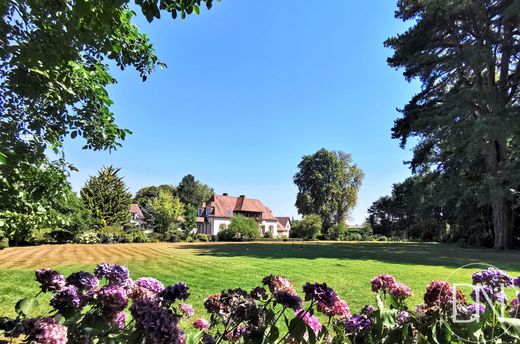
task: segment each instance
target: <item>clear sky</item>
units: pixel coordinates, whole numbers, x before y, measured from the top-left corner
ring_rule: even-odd
[[[81,151],[81,141],[66,141],[65,155],[80,171],[71,175],[73,190],[78,191],[89,176],[94,175],[101,166],[110,164],[120,167],[131,192],[148,185],[177,184],[184,175],[191,173],[198,179],[214,187],[216,192],[259,198],[279,216],[296,216],[295,199],[297,190],[292,180],[302,156],[313,153],[322,147],[351,153],[354,161],[366,174],[350,224],[363,222],[368,207],[379,197],[389,193],[392,184],[403,180],[411,174],[402,161],[410,159],[411,151],[399,149],[399,142],[391,139],[391,128],[398,111],[418,89],[417,84],[408,84],[400,73],[387,66],[386,59],[392,52],[382,46],[385,38],[406,30],[406,24],[394,18],[395,1],[367,1],[333,0],[325,1],[221,0],[209,11],[203,10],[199,16],[193,15],[184,20],[172,20],[167,16],[149,25],[141,16],[135,21],[149,36],[161,61],[169,65],[166,70],[157,70],[144,84],[133,70],[113,71],[119,83],[110,89],[118,124],[133,131],[120,149],[112,153]]]

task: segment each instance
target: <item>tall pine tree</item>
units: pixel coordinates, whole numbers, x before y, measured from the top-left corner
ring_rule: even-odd
[[[81,190],[80,195],[85,205],[91,212],[93,218],[98,226],[109,226],[113,225],[120,226],[126,224],[130,219],[130,212],[129,212],[132,196],[126,187],[122,177],[118,176],[120,169],[111,166],[101,168],[97,176],[91,177],[90,179]]]
[[[390,66],[404,69],[404,75],[408,80],[416,78],[422,82],[422,88],[401,111],[403,116],[394,123],[393,137],[400,139],[403,147],[409,137],[417,137],[418,141],[411,164],[414,170],[443,172],[457,165],[453,175],[463,176],[472,166],[481,161],[485,163],[481,173],[493,212],[494,248],[508,248],[512,246],[513,228],[511,205],[513,195],[510,190],[518,188],[518,168],[520,160],[516,157],[519,150],[520,124],[518,117],[520,109],[520,0],[480,0],[472,1],[450,0],[399,0],[396,16],[405,21],[412,21],[412,27],[402,34],[387,40],[386,45],[394,49],[394,54],[389,60]]]

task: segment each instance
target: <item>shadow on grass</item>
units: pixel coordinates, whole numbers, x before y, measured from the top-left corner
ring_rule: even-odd
[[[275,259],[285,259],[289,258],[310,259],[328,258],[352,260],[370,260],[398,264],[429,265],[434,266],[459,267],[471,263],[482,263],[494,265],[502,269],[520,271],[520,251],[499,251],[488,249],[465,249],[453,244],[427,243],[392,243],[370,242],[343,242],[339,243],[323,242],[302,242],[274,243],[229,243],[187,244],[176,246],[175,249],[190,249],[195,255],[229,257],[245,257]]]

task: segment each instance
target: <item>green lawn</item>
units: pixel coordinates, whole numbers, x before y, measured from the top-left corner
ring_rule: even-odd
[[[110,262],[128,265],[133,278],[152,275],[167,284],[184,280],[191,288],[192,296],[190,300],[200,315],[205,314],[202,304],[206,295],[228,288],[250,288],[261,283],[262,278],[269,274],[281,274],[291,279],[300,291],[303,282],[326,282],[337,291],[338,295],[348,302],[352,310],[357,312],[364,304],[373,303],[373,295],[370,290],[370,279],[377,274],[389,273],[414,289],[414,296],[409,305],[421,302],[422,294],[426,285],[432,280],[449,278],[453,274],[451,281],[470,282],[470,276],[478,267],[457,270],[460,266],[471,263],[483,263],[492,264],[507,271],[514,276],[520,275],[520,252],[504,252],[476,249],[463,249],[453,245],[426,243],[321,243],[308,242],[302,245],[289,243],[199,244],[168,244],[72,245],[10,248],[0,252],[0,315],[14,316],[13,306],[18,299],[35,294],[39,290],[32,271],[37,267],[53,267],[65,274],[82,269],[91,272],[97,262]],[[36,312],[43,314],[49,310],[45,296]]]

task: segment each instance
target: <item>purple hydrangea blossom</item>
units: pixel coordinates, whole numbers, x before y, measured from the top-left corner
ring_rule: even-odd
[[[210,327],[210,323],[206,320],[202,318],[197,318],[193,323],[193,324],[195,327],[201,329],[199,330],[204,330],[209,328]]]
[[[301,318],[313,331],[315,333],[316,337],[322,329],[322,325],[317,317],[302,309],[295,311],[295,317]]]
[[[231,342],[234,342],[239,340],[243,335],[243,334],[247,332],[247,329],[244,325],[226,333],[226,339]]]
[[[35,273],[36,280],[40,283],[40,287],[43,293],[48,291],[53,292],[62,290],[65,286],[66,283],[63,275],[52,269],[37,269]]]
[[[403,311],[398,314],[397,321],[398,325],[402,326],[404,324],[410,320],[410,316],[408,312],[407,311]]]
[[[322,303],[318,303],[317,310],[322,313],[328,316],[328,317],[332,317],[337,316],[341,318],[346,318],[350,316],[350,310],[346,301],[342,300],[337,300],[333,306],[334,307],[328,307]]]
[[[474,273],[472,276],[474,286],[475,285],[479,284],[487,286],[494,288],[511,287],[513,286],[513,282],[512,278],[503,271],[492,267],[488,267],[490,268]]]
[[[71,285],[77,287],[80,291],[84,291],[89,294],[95,291],[99,286],[99,280],[93,275],[87,272],[79,271],[81,272],[76,272],[67,277],[66,280],[67,285]]]
[[[507,298],[504,292],[501,288],[494,288],[488,285],[478,285],[472,290],[471,295],[472,299],[476,302],[486,302],[489,298],[492,302],[505,303]]]
[[[358,334],[370,329],[373,325],[373,321],[365,315],[353,315],[353,316],[346,320],[345,323],[345,329],[348,334]]]
[[[282,305],[282,306],[296,310],[300,309],[302,305],[302,299],[297,295],[296,294],[289,291],[283,290],[278,290],[280,291],[276,291],[273,295],[277,303]]]
[[[396,282],[395,278],[391,275],[387,274],[383,274],[375,277],[371,280],[372,290],[373,292],[377,292],[381,291],[385,292],[390,290],[395,284]]]
[[[99,279],[106,278],[110,284],[114,284],[125,287],[128,287],[132,285],[132,281],[130,278],[128,268],[125,266],[116,265],[114,264],[103,263],[96,266],[94,274]]]
[[[97,294],[97,305],[105,316],[111,319],[118,313],[123,311],[127,307],[128,303],[128,299],[127,290],[123,287],[117,285],[109,284],[101,288]]]
[[[192,305],[183,303],[180,303],[179,306],[180,311],[182,312],[184,316],[188,317],[188,318],[193,316],[195,313],[194,309],[193,309]]]
[[[336,301],[340,300],[334,290],[327,286],[326,282],[322,284],[318,283],[310,284],[312,283],[307,283],[303,286],[303,290],[305,294],[305,300],[308,301],[313,300],[323,304],[327,307],[333,307]]]
[[[372,314],[375,310],[375,308],[373,306],[369,305],[364,305],[361,310],[361,314],[368,315],[368,316]]]
[[[399,282],[396,282],[390,289],[390,294],[399,300],[403,300],[412,296],[412,292],[411,288],[404,284]]]
[[[144,336],[146,343],[154,344],[179,343],[179,341],[181,334],[178,324],[179,320],[179,316],[174,314],[170,311],[154,302],[150,302],[150,300],[146,299],[132,303],[130,310],[136,325],[135,324],[136,330]]]
[[[67,343],[67,327],[61,324],[53,318],[38,318],[32,325],[28,334],[28,338],[31,343],[46,344],[63,344]]]
[[[519,276],[513,280],[514,287],[515,286],[519,288],[520,288],[520,276]]]
[[[58,292],[54,295],[50,301],[50,305],[57,310],[62,313],[64,312],[73,311],[81,309],[86,305],[87,301],[86,297],[74,286],[69,286],[64,289]]]
[[[155,293],[159,293],[164,290],[164,285],[159,280],[149,277],[144,277],[137,279],[134,283],[134,285],[148,290]]]
[[[478,314],[479,315],[484,314],[486,310],[486,306],[480,303],[475,303],[470,305],[466,308],[468,315]]]
[[[119,329],[124,329],[126,324],[126,322],[125,322],[127,314],[123,312],[118,312],[110,319],[110,323]]]
[[[160,294],[166,304],[172,304],[179,299],[183,301],[189,298],[190,293],[188,292],[189,288],[184,282],[177,282],[176,284],[166,287]]]

